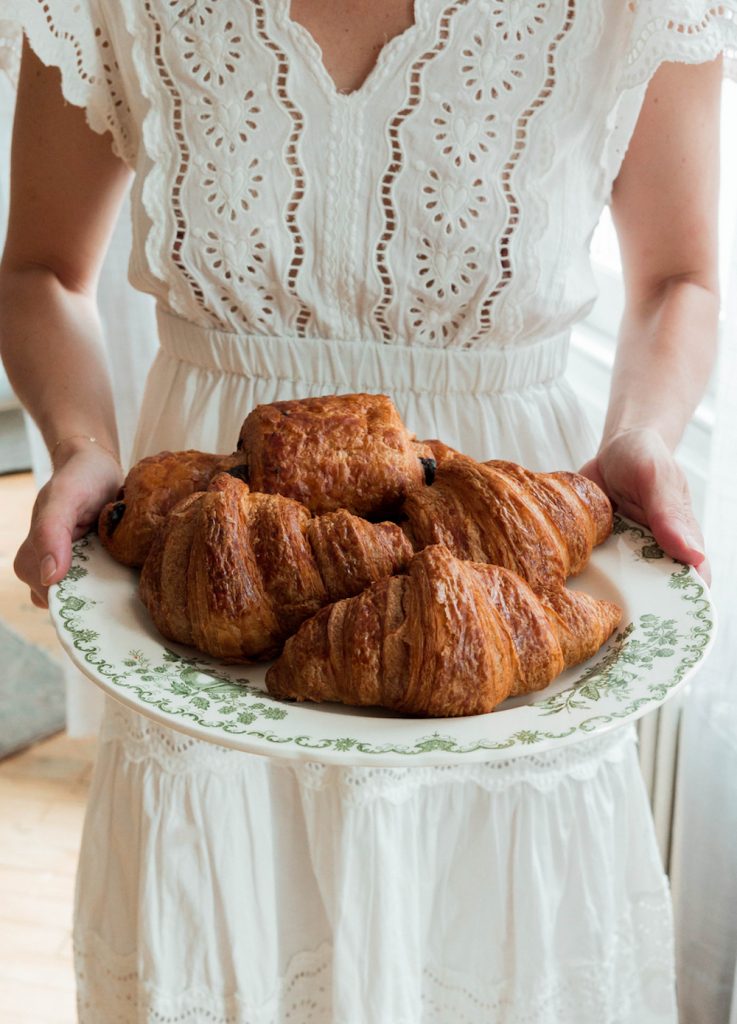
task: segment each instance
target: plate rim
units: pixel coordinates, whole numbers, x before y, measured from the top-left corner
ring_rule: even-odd
[[[635,698],[618,712],[613,709],[571,723],[559,733],[543,729],[519,729],[504,741],[483,739],[466,743],[431,726],[408,747],[395,743],[373,744],[350,736],[318,739],[305,735],[281,736],[263,727],[250,729],[257,717],[252,710],[259,707],[265,723],[286,719],[289,707],[252,687],[245,692],[258,698],[234,723],[205,724],[194,709],[164,710],[165,696],[159,691],[155,705],[145,687],[117,682],[121,673],[105,673],[111,667],[96,644],[99,634],[80,626],[75,616],[93,599],[78,596],[75,585],[86,577],[87,548],[100,543],[89,534],[73,544],[73,563],[64,579],[50,589],[49,609],[62,646],[75,665],[109,696],[160,725],[216,745],[282,760],[312,761],[343,766],[405,767],[477,763],[542,753],[601,735],[656,709],[681,689],[710,652],[717,632],[717,614],[707,586],[694,568],[674,561],[662,551],[647,528],[617,515],[612,536],[629,535],[635,561],[663,562],[671,567],[665,586],[682,591],[693,622],[688,642],[680,648],[684,655],[672,671],[670,681],[651,684],[649,693]],[[640,639],[626,645],[637,627],[632,623],[617,631],[574,684],[563,691],[507,711],[535,709],[545,719],[566,709],[559,704],[566,694],[580,695],[588,684],[595,687],[609,669],[619,664],[625,650],[630,658]],[[162,661],[219,680],[210,689],[233,684],[232,677],[220,671],[224,665],[192,649],[192,655],[183,655],[161,638]],[[482,721],[490,716],[481,715],[452,719],[389,718],[385,720],[417,723],[415,729],[432,722],[440,723]]]

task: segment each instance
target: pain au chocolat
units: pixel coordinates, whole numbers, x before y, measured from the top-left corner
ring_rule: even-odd
[[[349,394],[317,397],[258,406],[244,421],[238,445],[248,467],[248,481],[252,490],[280,494],[299,501],[316,514],[344,508],[354,514],[373,518],[393,512],[408,494],[433,480],[435,464],[432,450],[407,430],[391,400],[383,394]]]

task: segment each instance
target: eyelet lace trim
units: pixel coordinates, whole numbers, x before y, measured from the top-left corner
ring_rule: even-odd
[[[551,206],[549,173],[559,155],[559,129],[578,111],[582,135],[570,134],[572,154],[602,152],[615,167],[630,137],[596,147],[587,135],[589,108],[595,132],[616,126],[607,113],[627,88],[644,85],[662,60],[708,61],[724,48],[737,55],[737,5],[734,0],[626,0],[619,6],[598,0],[422,0],[416,30],[384,48],[368,90],[350,106],[345,97],[307,88],[298,95],[294,80],[304,81],[305,57],[277,16],[289,6],[257,0],[120,0],[119,6],[90,0],[0,0],[0,15],[22,22],[43,62],[61,68],[65,98],[84,109],[94,130],[113,134],[115,151],[132,166],[137,157],[139,130],[144,140],[134,194],[135,249],[130,272],[137,287],[156,293],[177,315],[200,325],[271,336],[368,338],[381,342],[461,348],[517,343],[544,325],[557,334],[580,316],[582,307],[567,284],[575,253],[584,260],[587,216],[593,223],[606,193],[606,172],[590,196],[582,177],[580,205],[574,179]],[[598,44],[605,59],[608,38],[621,43],[610,75],[583,76],[587,40]],[[17,52],[17,39],[0,42],[3,65]],[[580,98],[580,88],[592,90],[590,105]],[[315,240],[307,226],[322,228]]]
[[[196,987],[168,992],[137,973],[137,954],[117,955],[96,935],[88,933],[83,938],[75,937],[74,950],[79,1024],[155,1024],[292,1024],[324,1024],[330,1014],[331,996],[329,977],[332,957],[330,944],[325,943],[317,951],[300,953],[293,957],[285,974],[277,983],[275,993],[266,1005],[255,1006],[243,994],[218,992]]]
[[[94,9],[92,0],[71,4],[64,0],[16,0],[10,7],[14,22],[0,21],[0,48],[4,51],[0,64],[15,81],[19,69],[22,34],[15,28],[15,18],[22,25],[32,49],[45,66],[58,68],[61,73],[63,94],[66,101],[84,109],[88,125],[98,134],[111,133],[113,152],[133,168],[136,160],[135,146],[131,129],[132,117],[122,85],[121,74],[102,15]]]
[[[547,46],[545,57],[546,75],[542,87],[532,103],[520,114],[515,125],[512,151],[501,172],[500,179],[507,210],[507,220],[498,245],[498,257],[501,274],[493,288],[487,293],[479,312],[479,329],[468,341],[472,343],[478,340],[491,329],[491,310],[500,294],[507,288],[513,278],[512,252],[512,239],[520,220],[520,201],[513,183],[515,169],[528,145],[529,124],[537,112],[543,108],[552,95],[559,79],[557,53],[561,44],[573,26],[577,12],[577,0],[566,0],[563,24]]]
[[[6,20],[0,20],[0,72],[6,72],[12,84],[17,81],[20,60],[21,42],[21,35],[14,23]]]
[[[488,791],[500,791],[524,783],[542,792],[549,792],[567,780],[586,780],[594,778],[602,766],[622,763],[635,743],[635,728],[625,727],[546,753],[473,764],[432,767],[385,768],[377,767],[338,767],[310,762],[302,763],[271,761],[275,769],[294,772],[302,786],[314,790],[338,787],[343,802],[360,803],[379,798],[401,803],[423,787],[452,782],[473,783]],[[115,756],[130,764],[155,764],[163,771],[173,775],[212,773],[235,779],[253,768],[253,757],[162,727],[108,699],[100,736],[100,757]],[[117,748],[114,753],[103,748],[111,744]]]
[[[382,285],[382,295],[373,312],[374,319],[385,341],[391,341],[394,334],[386,318],[386,312],[394,297],[395,284],[387,262],[387,251],[397,230],[399,219],[393,195],[393,187],[406,162],[404,148],[400,139],[400,130],[405,121],[419,105],[424,96],[421,87],[422,76],[425,66],[437,57],[445,48],[450,37],[452,20],[459,10],[467,5],[468,0],[461,0],[448,6],[439,17],[436,42],[414,62],[408,76],[408,90],[401,108],[391,119],[388,126],[387,135],[390,156],[388,166],[382,178],[379,192],[381,199],[384,227],[375,249],[375,260],[376,270]]]
[[[149,106],[141,127],[150,164],[138,191],[149,222],[143,243],[148,267],[167,291],[167,305],[184,319],[218,328],[266,334],[275,333],[275,317],[289,321],[289,333],[303,338],[314,313],[299,293],[297,281],[308,252],[299,219],[307,188],[307,175],[300,150],[307,118],[290,90],[291,61],[272,31],[270,7],[256,0],[232,9],[218,1],[182,6],[171,25],[161,13],[162,0],[144,0],[141,12],[136,0],[123,0],[127,28],[134,38],[133,59],[137,76]],[[283,209],[264,208],[266,192],[278,194]],[[259,233],[261,245],[255,260],[246,240]],[[202,266],[200,238],[208,237],[207,268]],[[251,119],[252,97],[258,95],[259,122]],[[222,38],[228,54],[220,61],[217,41]],[[276,148],[284,155],[276,165]],[[194,114],[198,103],[204,114]],[[140,284],[151,291],[151,281]]]
[[[650,1013],[665,1021],[676,1021],[674,955],[672,935],[672,915],[668,896],[659,893],[642,896],[622,917],[600,962],[585,959],[556,971],[537,972],[528,979],[512,978],[497,984],[483,985],[459,973],[425,968],[421,1024],[486,1024],[496,1021],[513,1024],[639,1024]]]
[[[693,0],[688,5],[679,0],[629,0],[628,9],[636,16],[626,70],[621,84],[623,88],[632,88],[646,83],[662,61],[681,61],[695,64],[714,59],[722,52],[726,53],[725,68],[732,78],[737,76],[737,11],[733,3],[710,3]],[[688,9],[688,18],[684,17],[684,7]]]
[[[498,1020],[508,1024],[637,1024],[650,1014],[664,1020],[675,1020],[673,948],[670,904],[665,892],[644,895],[627,908],[609,939],[600,961],[587,958],[585,949],[575,963],[560,963],[547,968],[536,964],[528,975],[490,981],[428,963],[421,972],[421,1005],[414,1015],[381,1024],[487,1024]],[[137,973],[137,955],[118,956],[98,937],[89,933],[75,938],[75,962],[77,973],[79,1024],[130,1024],[145,1021],[149,1024],[328,1024],[360,1024],[360,1019],[333,1016],[333,952],[330,943],[294,956],[283,976],[276,980],[273,994],[266,1004],[255,1005],[240,993],[199,988],[177,989],[174,977],[169,990]]]
[[[171,206],[176,229],[171,248],[171,258],[182,276],[188,283],[198,302],[205,305],[205,295],[188,269],[182,255],[182,249],[187,231],[187,220],[182,207],[182,186],[191,162],[191,155],[184,131],[182,114],[183,104],[181,96],[174,80],[164,62],[161,50],[163,30],[155,15],[150,0],[145,0],[144,9],[154,28],[154,48],[156,68],[161,82],[171,99],[172,105],[172,131],[178,147],[178,161],[176,166],[170,192]]]
[[[299,152],[300,139],[304,129],[305,118],[301,110],[291,97],[288,90],[289,62],[287,55],[269,35],[266,29],[266,17],[262,0],[252,0],[256,10],[256,30],[267,49],[274,53],[278,62],[276,85],[278,99],[291,120],[292,126],[285,148],[285,160],[293,181],[292,191],[286,206],[285,222],[293,241],[292,254],[287,273],[288,292],[297,300],[299,307],[296,323],[296,333],[298,337],[305,337],[307,324],[311,316],[310,310],[299,297],[296,288],[296,280],[305,257],[305,243],[299,228],[298,219],[299,209],[306,190],[305,172],[300,161]]]
[[[299,767],[300,782],[304,787],[315,790],[338,789],[341,803],[359,805],[378,799],[394,803],[403,803],[422,789],[453,783],[476,786],[490,793],[506,791],[525,784],[540,792],[549,793],[569,781],[584,781],[594,779],[605,765],[620,765],[635,744],[635,729],[623,728],[613,734],[546,753],[467,765],[397,768],[338,768],[316,763],[307,763]]]

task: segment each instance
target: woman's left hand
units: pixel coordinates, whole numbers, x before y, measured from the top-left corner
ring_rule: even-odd
[[[648,428],[638,428],[625,431],[604,442],[597,455],[580,469],[580,473],[590,478],[604,490],[619,513],[648,527],[663,550],[677,560],[694,566],[709,584],[711,576],[702,533],[693,513],[690,494],[685,474],[658,432]]]

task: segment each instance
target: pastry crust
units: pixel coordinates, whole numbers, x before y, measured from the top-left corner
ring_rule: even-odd
[[[519,576],[501,567],[459,560],[443,544],[428,547],[412,559],[407,574],[375,582],[360,595],[325,607],[308,621],[287,641],[283,653],[266,674],[268,693],[283,699],[339,702],[362,706],[381,706],[405,713],[441,717],[488,713],[507,697],[545,688],[562,669],[594,654],[620,621],[621,611],[615,604],[559,589],[551,602],[541,600]]]
[[[578,574],[588,562],[592,549],[610,534],[612,527],[612,510],[608,499],[592,481],[573,473],[534,473],[510,462],[497,460],[481,463],[445,447],[443,452],[432,442],[438,465],[433,485],[411,493],[403,503],[404,528],[416,551],[439,542],[460,558],[503,566],[518,573],[538,592],[561,587],[568,576]]]
[[[390,523],[372,524],[343,510],[313,519],[304,505],[282,496],[251,492],[245,482],[223,473],[212,480],[209,491],[192,495],[175,508],[160,532],[142,569],[140,595],[160,633],[172,640],[193,645],[211,655],[232,660],[272,657],[303,621],[331,600],[361,592],[371,581],[401,570],[411,559],[412,549],[399,527]]]
[[[252,490],[284,495],[302,503],[316,514],[344,508],[357,515],[373,518],[391,513],[408,493],[423,486],[434,470],[433,452],[407,430],[391,400],[386,395],[350,394],[324,396],[262,405],[253,410],[243,423],[238,446],[248,463],[249,481]]]
[[[142,565],[161,526],[172,508],[188,495],[206,488],[214,474],[243,466],[243,457],[239,454],[225,456],[190,450],[177,452],[164,451],[141,460],[131,468],[116,501],[109,503],[102,509],[98,521],[98,531],[102,544],[116,560],[128,566],[137,567]]]
[[[129,472],[120,496],[102,509],[97,526],[102,543],[115,559],[129,566],[141,566],[162,523],[176,503],[189,494],[206,489],[216,473],[224,471],[235,473],[255,491],[278,494],[295,499],[317,514],[342,509],[373,519],[393,512],[410,491],[433,481],[435,465],[432,450],[407,431],[391,401],[384,395],[333,395],[258,406],[247,418],[241,431],[238,454],[223,456],[196,451],[166,452],[140,460]]]
[[[509,696],[543,689],[564,666],[586,659],[608,638],[620,616],[616,606],[564,589],[565,579],[584,568],[594,547],[612,532],[612,511],[607,498],[590,480],[573,473],[534,473],[508,461],[477,462],[438,440],[416,442],[387,396],[358,394],[296,400],[257,407],[244,422],[236,455],[220,456],[196,451],[166,452],[142,460],[130,471],[119,499],[102,509],[98,526],[103,545],[124,565],[143,565],[139,592],[158,629],[166,637],[226,660],[266,659],[286,650],[266,676],[271,692],[282,697],[381,705],[402,712],[438,716],[485,713]],[[403,524],[368,521],[391,510],[399,513]]]

